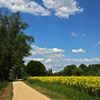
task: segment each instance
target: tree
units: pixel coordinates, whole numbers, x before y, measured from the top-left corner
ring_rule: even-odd
[[[17,13],[13,13],[10,15],[6,15],[8,14],[2,15],[4,14],[0,13],[0,76],[2,80],[7,80],[9,79],[9,75],[12,70],[13,70],[15,66],[19,68],[16,68],[20,70],[21,67],[18,66],[22,66],[24,62],[23,59],[25,57],[29,55],[29,52],[31,48],[29,44],[29,43],[34,41],[33,37],[29,36],[24,33],[24,30],[28,27],[27,23],[23,22],[20,16],[20,14],[18,11]],[[18,72],[16,75],[17,76]]]
[[[69,75],[67,76],[76,75],[75,70],[76,72],[77,66],[75,65],[68,65],[70,66],[66,66],[63,71],[63,75]]]
[[[77,67],[77,68],[74,69],[74,75],[77,76],[81,76],[83,74],[83,70]]]
[[[88,66],[88,71],[89,75],[94,75],[95,76],[100,75],[100,64],[93,64]]]
[[[48,69],[50,70],[47,70],[46,75],[49,76],[53,76],[53,74],[52,69]]]
[[[85,64],[81,64],[79,67],[80,69],[85,70],[87,69],[87,66]]]
[[[82,63],[79,67],[80,70],[82,70],[82,75],[88,75],[88,69],[87,65],[83,64]]]
[[[26,73],[31,76],[45,76],[46,74],[46,69],[44,65],[39,61],[35,61],[31,60],[27,65],[25,69],[26,69]]]

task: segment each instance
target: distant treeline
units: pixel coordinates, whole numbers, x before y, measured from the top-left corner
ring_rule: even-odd
[[[43,64],[39,61],[32,61],[34,60],[30,61],[25,67],[25,70],[26,74],[30,75],[31,76],[99,76],[100,74],[100,64],[93,64],[86,66],[88,65],[82,64],[79,66],[73,65],[69,65],[65,67],[64,68],[64,69],[58,72],[53,73],[52,69],[46,70],[46,67],[43,65],[45,64]]]
[[[100,64],[93,64],[86,66],[88,65],[82,64],[79,66],[74,65],[70,65],[66,66],[62,71],[60,71],[53,74],[56,75],[61,76],[59,75],[66,76],[73,76],[71,75],[80,76],[99,76],[100,74]]]

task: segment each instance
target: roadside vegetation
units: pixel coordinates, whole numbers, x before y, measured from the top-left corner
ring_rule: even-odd
[[[90,95],[84,91],[82,90],[77,89],[77,88],[65,86],[66,85],[62,85],[56,82],[55,83],[51,83],[46,81],[45,82],[41,80],[27,80],[26,83],[33,88],[34,88],[38,91],[46,95],[52,99],[53,100],[100,100],[100,97],[96,96]]]
[[[3,90],[7,87],[8,83],[9,82],[1,82],[0,85],[0,96],[2,94]]]
[[[0,100],[12,100],[13,93],[12,90],[13,89],[12,84],[11,82],[3,82],[1,83],[0,84]]]
[[[85,76],[78,76],[80,77],[74,76],[63,76],[57,77],[59,76],[52,77],[48,76],[50,77],[31,77],[28,79],[38,80],[43,82],[47,82],[57,84],[63,85],[67,87],[73,87],[78,89],[79,90],[85,91],[87,93],[91,95],[99,96],[100,98],[100,77],[95,77],[91,76],[93,77]]]

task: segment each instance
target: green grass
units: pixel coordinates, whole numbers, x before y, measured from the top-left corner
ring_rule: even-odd
[[[5,88],[7,87],[8,83],[9,82],[1,82],[0,85],[0,96],[1,96],[4,89]]]
[[[88,94],[83,91],[80,91],[74,88],[63,86],[65,85],[61,85],[56,83],[42,82],[38,80],[27,80],[26,83],[37,90],[38,91],[46,95],[52,99],[53,100],[100,100],[100,98],[96,96],[92,96]]]
[[[0,100],[12,100],[13,92],[12,91],[13,87],[12,86],[12,82],[3,82],[1,83],[0,84]]]
[[[8,97],[7,95],[8,100],[12,100],[13,94],[13,86],[11,81],[6,89],[6,93],[8,93]]]

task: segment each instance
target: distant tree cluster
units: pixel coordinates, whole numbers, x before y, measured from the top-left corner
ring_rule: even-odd
[[[54,75],[58,75],[61,76],[59,75],[66,76],[73,76],[71,75],[78,76],[100,76],[100,64],[93,64],[86,66],[88,65],[82,64],[78,67],[75,65],[69,65],[67,66],[61,71],[54,73]]]
[[[29,76],[45,76],[46,74],[46,69],[44,65],[45,64],[43,64],[39,61],[35,61],[32,60],[26,65],[25,70],[26,74]]]
[[[73,65],[69,65],[65,67],[64,68],[62,71],[57,72],[53,73],[52,69],[46,70],[46,67],[43,65],[45,64],[43,64],[39,61],[32,61],[34,60],[31,61],[27,64],[25,68],[25,73],[26,71],[27,75],[32,76],[100,76],[100,64],[93,64],[86,66],[88,65],[82,64],[79,66]]]
[[[43,65],[40,61],[36,61],[33,60],[29,61],[29,63],[23,68],[25,68],[25,72],[27,76],[53,76],[54,75],[52,69],[46,70],[46,68],[44,64]]]

